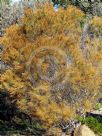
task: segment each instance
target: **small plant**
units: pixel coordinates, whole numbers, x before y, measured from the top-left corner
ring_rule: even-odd
[[[102,108],[102,103],[97,103],[96,106],[97,111],[98,109]]]

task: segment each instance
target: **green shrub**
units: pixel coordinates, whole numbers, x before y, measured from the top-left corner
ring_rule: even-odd
[[[96,109],[98,109],[102,108],[102,103],[97,103],[96,105]]]

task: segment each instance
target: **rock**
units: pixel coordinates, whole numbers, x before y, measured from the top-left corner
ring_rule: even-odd
[[[102,115],[102,108],[100,108],[100,109],[92,111],[91,113],[96,114],[98,114]]]
[[[85,125],[81,125],[80,127],[75,130],[74,135],[75,136],[96,136],[92,130],[88,127]]]
[[[87,117],[91,117],[98,118],[99,120],[99,117],[101,121],[102,119],[102,108],[99,108],[101,109],[90,111],[92,112],[87,112]]]

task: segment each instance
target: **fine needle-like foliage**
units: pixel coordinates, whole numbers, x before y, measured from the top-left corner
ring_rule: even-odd
[[[84,29],[87,21],[85,14],[75,7],[69,6],[67,10],[60,9],[56,13],[51,5],[45,5],[41,8],[33,11],[33,10],[29,8],[25,11],[25,15],[21,20],[19,25],[13,25],[7,29],[5,35],[0,40],[0,44],[3,45],[4,50],[1,57],[3,61],[9,65],[9,67],[2,75],[0,79],[1,85],[0,84],[1,91],[5,89],[9,92],[11,97],[15,100],[17,105],[22,111],[26,113],[32,117],[37,117],[42,123],[46,128],[51,128],[50,127],[72,119],[76,116],[78,110],[83,112],[90,111],[94,105],[95,101],[99,94],[100,88],[102,81],[101,75],[102,67],[102,30],[102,19],[98,17],[94,17],[94,18],[88,21],[88,29],[87,33]]]

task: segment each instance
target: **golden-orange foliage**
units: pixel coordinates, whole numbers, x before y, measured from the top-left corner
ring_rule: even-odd
[[[90,39],[90,35],[87,35],[86,40],[86,46],[84,50],[80,48],[82,30],[83,30],[80,24],[81,22],[85,22],[85,17],[84,13],[75,7],[70,6],[65,10],[61,9],[57,12],[54,11],[52,5],[48,5],[34,11],[30,9],[27,9],[24,16],[21,20],[20,25],[14,25],[8,28],[5,35],[0,39],[0,43],[3,44],[5,49],[2,55],[2,60],[9,64],[10,68],[3,73],[1,79],[1,89],[4,89],[8,91],[12,97],[17,100],[17,104],[19,108],[31,116],[38,117],[46,126],[50,126],[62,120],[66,121],[76,116],[76,109],[81,107],[85,111],[90,110],[94,104],[95,100],[99,93],[100,86],[102,81],[101,75],[102,65],[102,39],[97,35],[97,31],[94,30],[93,33],[95,37]],[[97,28],[99,33],[99,26],[102,30],[102,19],[96,17],[89,21],[90,29],[92,26],[95,30]],[[55,65],[55,70],[50,71],[56,73],[51,76],[48,75],[49,67],[54,68]],[[85,51],[87,56],[83,53]]]

